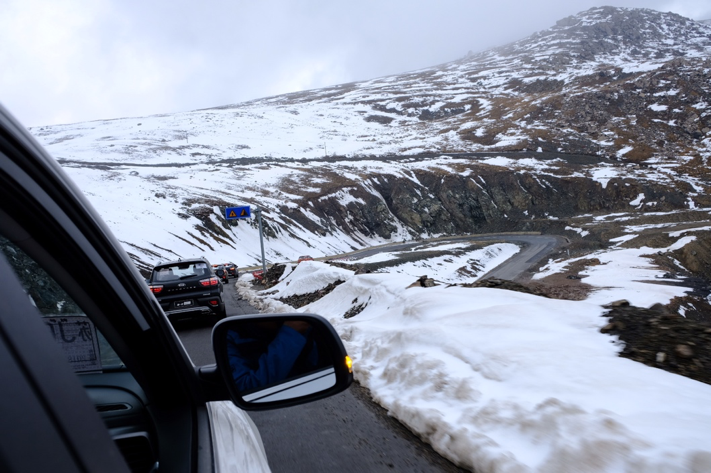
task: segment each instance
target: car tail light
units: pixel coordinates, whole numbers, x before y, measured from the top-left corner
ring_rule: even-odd
[[[150,285],[149,287],[152,293],[157,294],[161,292],[163,288],[163,286],[161,285]]]
[[[202,286],[206,287],[215,286],[219,284],[219,279],[215,277],[212,277],[208,279],[204,279],[199,281]]]
[[[219,303],[219,301],[217,300],[211,300],[210,299],[209,304],[213,306],[217,306]]]

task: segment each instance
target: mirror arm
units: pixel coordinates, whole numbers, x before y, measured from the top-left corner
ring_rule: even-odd
[[[203,393],[206,402],[215,401],[230,400],[230,395],[222,376],[218,369],[216,364],[200,366],[195,368],[198,379],[199,378]]]

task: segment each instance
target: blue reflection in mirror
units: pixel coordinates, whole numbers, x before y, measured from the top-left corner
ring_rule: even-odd
[[[232,381],[237,390],[246,402],[269,402],[299,397],[329,389],[337,383],[332,360],[325,345],[312,325],[308,321],[292,319],[269,320],[251,321],[246,320],[231,325],[226,332],[226,350]]]

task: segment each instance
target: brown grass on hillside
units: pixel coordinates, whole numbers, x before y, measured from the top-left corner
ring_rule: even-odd
[[[640,163],[646,161],[654,156],[656,150],[653,148],[645,144],[634,144],[632,150],[626,153],[625,153],[624,157],[631,162],[636,163]]]

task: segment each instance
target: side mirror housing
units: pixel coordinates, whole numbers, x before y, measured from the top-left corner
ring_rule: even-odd
[[[319,315],[293,313],[289,314],[264,314],[230,317],[222,320],[215,325],[212,332],[212,343],[218,370],[234,403],[243,410],[264,410],[296,405],[324,398],[345,390],[353,380],[351,364],[340,338],[330,323]]]

